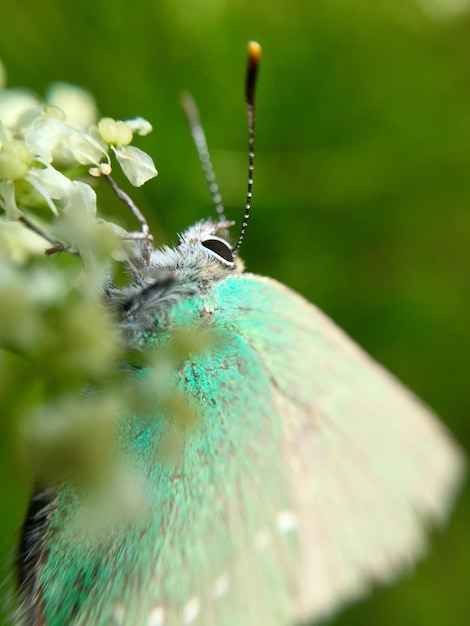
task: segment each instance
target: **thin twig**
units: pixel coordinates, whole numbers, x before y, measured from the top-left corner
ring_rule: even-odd
[[[101,175],[121,202],[129,209],[139,222],[141,225],[141,233],[128,233],[128,236],[123,237],[126,239],[141,240],[146,241],[146,247],[144,255],[144,259],[148,265],[153,247],[154,241],[147,221],[142,213],[127,193],[124,192],[108,174],[101,174]]]
[[[25,216],[21,216],[19,219],[20,222],[24,224],[27,228],[41,237],[54,246],[44,251],[47,257],[57,253],[62,252],[66,252],[74,256],[80,257],[79,251],[75,251],[66,244],[55,239],[48,234],[48,233],[32,222]]]

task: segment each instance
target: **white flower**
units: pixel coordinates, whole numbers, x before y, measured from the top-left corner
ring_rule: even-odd
[[[6,126],[13,126],[22,114],[29,109],[41,105],[39,100],[31,91],[24,89],[17,88],[13,89],[4,89],[0,91],[0,118]]]
[[[66,196],[66,203],[63,208],[64,215],[74,213],[82,216],[85,212],[91,215],[96,215],[97,205],[97,199],[95,191],[91,187],[90,185],[80,181],[72,181],[72,188]]]
[[[16,140],[5,142],[0,151],[0,178],[11,180],[15,180],[23,178],[26,174],[30,166],[31,160],[31,155],[26,145],[22,141]]]
[[[74,192],[73,182],[60,172],[49,165],[43,168],[31,168],[25,178],[31,185],[43,198],[53,213],[58,216],[58,208],[54,201],[61,201]]]
[[[110,164],[108,163],[101,163],[96,167],[90,168],[88,171],[89,174],[94,177],[107,176],[111,175],[112,168]]]
[[[62,121],[54,117],[48,116],[34,123],[32,129],[25,132],[24,140],[30,151],[35,157],[40,158],[43,163],[51,163],[53,158],[52,153],[60,143],[66,143],[67,139],[68,129],[67,125]]]
[[[47,115],[35,122],[32,129],[25,133],[25,142],[32,154],[39,158],[42,162],[51,164],[54,159],[60,163],[90,165],[98,165],[104,159],[109,160],[105,147],[88,134],[80,131],[51,115]]]
[[[46,102],[57,107],[63,111],[69,125],[83,131],[87,130],[89,126],[96,123],[97,117],[97,110],[94,98],[90,93],[81,87],[62,82],[56,82],[51,85],[46,94]]]
[[[23,225],[16,221],[0,221],[0,256],[11,260],[17,264],[24,264],[31,256],[38,255],[44,255],[44,251],[48,244],[42,237],[30,230],[26,229]]]
[[[148,154],[138,148],[131,146],[113,148],[117,159],[125,175],[132,184],[139,187],[158,174],[152,159]]]
[[[14,221],[21,217],[22,213],[18,208],[16,202],[14,182],[10,180],[0,181],[0,205],[5,212],[5,220]]]
[[[132,119],[125,121],[125,124],[131,129],[134,134],[138,134],[140,136],[144,136],[150,133],[153,129],[153,128],[149,121],[141,117],[137,117]]]
[[[133,185],[140,186],[158,174],[152,158],[140,149],[129,145],[135,134],[146,135],[152,130],[151,124],[140,116],[126,121],[103,118],[96,124],[96,107],[92,96],[82,88],[64,83],[54,83],[49,90],[46,105],[29,91],[18,89],[0,89],[0,205],[6,221],[17,221],[23,214],[23,209],[33,212],[42,211],[46,204],[55,216],[65,217],[78,225],[76,234],[81,252],[81,232],[94,239],[93,230],[97,223],[97,198],[94,189],[88,184],[77,179],[88,171],[93,176],[109,176],[111,169],[110,147],[124,173]],[[134,241],[118,246],[117,255],[124,259],[138,254],[140,249]],[[101,225],[101,236],[105,238],[111,233],[115,239],[116,233]]]

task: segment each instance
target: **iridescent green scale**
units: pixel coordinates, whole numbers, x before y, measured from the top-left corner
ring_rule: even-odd
[[[172,425],[156,400],[154,416],[127,416],[121,421],[120,446],[124,460],[135,474],[144,500],[128,519],[114,518],[97,532],[83,532],[84,496],[71,486],[60,491],[46,532],[35,584],[40,611],[49,626],[68,624],[183,625],[290,624],[296,619],[323,616],[345,601],[362,595],[374,581],[388,581],[424,550],[424,521],[444,518],[462,465],[459,454],[444,429],[424,406],[363,352],[314,306],[274,281],[228,268],[224,279],[190,284],[189,296],[180,295],[161,317],[156,304],[156,332],[148,342],[156,344],[169,330],[192,329],[211,337],[211,346],[189,357],[176,374],[177,385],[196,409],[196,425],[185,433],[183,462],[177,468],[158,458],[159,441]]]

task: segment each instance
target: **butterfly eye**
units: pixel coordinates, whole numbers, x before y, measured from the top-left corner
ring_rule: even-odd
[[[209,238],[201,241],[202,246],[209,250],[221,260],[226,263],[232,265],[234,262],[233,256],[231,248],[227,242],[221,239],[215,238]]]

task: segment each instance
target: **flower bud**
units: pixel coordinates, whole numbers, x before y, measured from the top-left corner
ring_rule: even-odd
[[[133,140],[133,134],[131,129],[124,121],[117,121],[111,118],[102,118],[98,124],[99,133],[106,143],[119,146],[126,146]]]

